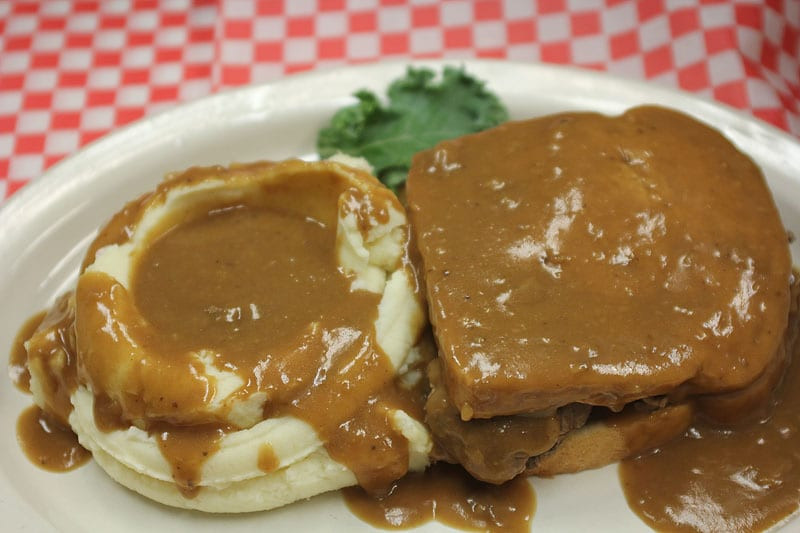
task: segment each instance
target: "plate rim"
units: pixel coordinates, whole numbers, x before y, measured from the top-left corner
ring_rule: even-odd
[[[186,125],[179,117],[184,117],[199,109],[206,109],[229,101],[246,103],[251,96],[264,95],[267,100],[271,100],[273,91],[312,80],[317,84],[343,76],[348,78],[367,77],[376,72],[381,80],[388,81],[386,73],[394,71],[401,72],[407,66],[440,69],[444,66],[462,66],[469,72],[476,66],[483,70],[522,68],[530,72],[557,78],[574,78],[587,87],[595,83],[604,87],[621,86],[631,95],[646,95],[651,100],[669,100],[668,106],[697,117],[705,123],[719,128],[718,121],[734,126],[745,126],[747,136],[755,136],[752,144],[772,142],[764,148],[773,153],[784,145],[788,146],[795,162],[792,167],[800,169],[800,143],[794,136],[753,116],[742,110],[678,89],[657,85],[652,82],[630,79],[606,73],[570,66],[486,59],[471,60],[445,59],[411,61],[399,59],[307,71],[264,83],[254,84],[228,89],[171,107],[112,130],[56,163],[0,205],[0,251],[16,245],[7,236],[16,229],[25,226],[37,215],[26,212],[48,194],[59,199],[71,189],[81,187],[84,183],[69,174],[86,159],[104,161],[103,154],[125,143],[130,138],[171,123]],[[11,259],[0,253],[0,275],[4,274]],[[86,175],[104,174],[108,169],[99,168],[81,171]],[[38,208],[38,212],[47,212],[53,204],[43,203]],[[790,178],[800,186],[800,171]],[[48,517],[37,513],[36,517],[52,525]],[[15,502],[0,502],[1,509]],[[624,94],[616,100],[631,100]],[[798,515],[793,515],[786,520],[795,521]],[[490,80],[486,80],[489,87],[496,91]],[[21,222],[15,223],[17,217]]]

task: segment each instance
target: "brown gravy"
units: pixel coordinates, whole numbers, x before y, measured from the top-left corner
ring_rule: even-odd
[[[761,531],[781,522],[800,508],[800,343],[794,341],[794,356],[776,396],[771,413],[759,420],[730,427],[721,427],[698,421],[681,437],[650,453],[621,462],[619,468],[620,480],[630,507],[646,523],[659,531]],[[797,326],[797,308],[790,319],[791,326]],[[787,335],[787,345],[791,347],[794,336],[791,331]],[[795,283],[795,297],[800,283]]]
[[[490,130],[444,142],[415,156],[407,184],[409,211],[424,267],[431,322],[436,330],[448,393],[464,420],[539,411],[575,402],[616,408],[648,396],[719,393],[739,389],[758,377],[773,358],[787,314],[787,282],[791,266],[785,232],[767,185],[756,165],[716,131],[678,112],[656,107],[636,107],[617,117],[588,113],[563,113],[526,121],[510,122]]]
[[[315,426],[332,457],[352,468],[363,486],[378,489],[404,474],[408,464],[406,442],[390,425],[384,413],[395,404],[384,389],[391,388],[395,372],[375,342],[373,325],[380,296],[366,291],[350,291],[350,279],[339,271],[336,256],[336,196],[341,186],[332,175],[306,179],[306,186],[329,192],[311,215],[277,205],[278,200],[264,198],[259,206],[242,204],[215,210],[173,228],[153,242],[137,266],[132,289],[136,307],[153,327],[145,336],[155,352],[170,354],[171,361],[186,359],[183,355],[203,348],[216,351],[217,366],[235,370],[247,383],[242,393],[265,391],[269,399],[264,411],[268,417],[291,413]],[[309,192],[295,185],[271,187],[270,198],[283,198],[288,190],[297,197],[309,197]],[[187,409],[186,398],[178,408]]]
[[[28,319],[20,328],[13,342],[9,359],[8,370],[11,380],[18,389],[26,393],[30,393],[30,374],[27,364],[27,352],[24,345],[27,340],[29,340],[44,319],[47,313],[46,311],[41,311]]]
[[[535,494],[529,482],[523,478],[517,478],[502,485],[492,485],[475,480],[459,466],[439,462],[423,473],[412,473],[396,482],[387,496],[375,499],[357,486],[342,490],[346,503],[353,513],[375,527],[389,529],[409,529],[420,525],[432,519],[462,530],[528,532],[535,509]]]
[[[200,489],[201,468],[208,458],[219,449],[221,439],[225,433],[225,428],[216,425],[188,426],[184,427],[158,423],[152,425],[149,429],[150,433],[155,436],[163,456],[171,466],[173,478],[184,497],[189,498],[195,497]]]
[[[244,384],[234,394],[243,399],[260,392],[266,396],[263,418],[292,415],[312,424],[332,457],[352,469],[363,488],[380,492],[408,470],[408,441],[392,426],[389,412],[401,408],[421,419],[424,391],[407,389],[396,382],[392,364],[376,342],[375,322],[380,295],[363,290],[351,290],[352,279],[339,266],[336,250],[338,214],[353,213],[362,233],[373,221],[386,222],[389,205],[402,209],[388,190],[349,179],[323,165],[307,171],[301,162],[288,162],[290,177],[253,186],[253,176],[271,172],[272,164],[192,169],[165,182],[156,192],[126,206],[100,234],[87,256],[86,267],[102,244],[120,243],[129,237],[143,207],[161,201],[171,187],[225,174],[225,179],[240,180],[253,194],[235,201],[202,203],[173,217],[155,231],[133,268],[129,289],[103,272],[82,272],[74,298],[61,299],[63,311],[38,338],[35,361],[48,370],[53,352],[67,362],[62,376],[56,371],[46,393],[53,392],[58,414],[69,415],[69,394],[81,383],[89,382],[95,392],[94,418],[99,429],[107,431],[135,425],[154,435],[180,489],[187,498],[196,495],[204,462],[216,452],[225,433],[241,428],[227,426],[224,409],[219,415],[205,409],[217,392],[217,382],[192,353],[203,349],[212,355],[214,367],[236,373]],[[257,466],[269,472],[279,466],[277,457],[262,448]],[[406,251],[396,265],[411,274]]]
[[[32,334],[27,345],[27,365],[30,372],[38,377],[37,402],[42,402],[43,409],[56,418],[62,426],[67,427],[72,405],[69,396],[77,385],[76,369],[74,321],[75,315],[74,299],[70,293],[59,297],[47,312],[40,325]]]
[[[258,454],[258,466],[261,471],[268,473],[275,471],[280,466],[278,457],[276,455],[272,447],[268,444],[265,443],[260,446]]]
[[[16,428],[18,441],[23,451],[30,461],[43,469],[54,472],[64,472],[72,470],[87,462],[91,457],[90,453],[80,445],[76,436],[71,429],[63,427],[58,421],[34,405],[24,410],[18,419]]]

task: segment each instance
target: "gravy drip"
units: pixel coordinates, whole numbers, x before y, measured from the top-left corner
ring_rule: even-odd
[[[70,396],[78,385],[74,322],[75,320],[75,301],[72,293],[68,293],[58,298],[54,304],[47,312],[40,325],[33,333],[28,343],[27,354],[27,364],[29,371],[35,374],[38,379],[37,403],[41,404],[47,413],[58,420],[62,427],[69,427],[68,421],[72,408]]]
[[[36,405],[28,407],[19,417],[16,428],[18,444],[32,463],[46,470],[57,472],[69,471],[80,466],[89,460],[91,453],[79,444],[77,436],[70,429],[67,420],[70,411],[69,394],[75,382],[74,337],[67,327],[73,323],[74,307],[68,294],[58,299],[49,311],[38,313],[27,320],[20,329],[15,339],[9,365],[10,375],[16,386],[25,392],[30,392],[30,365],[39,365],[39,389],[43,400],[47,406],[46,412]],[[30,353],[24,346],[30,340]]]
[[[619,467],[620,479],[629,504],[636,514],[651,527],[661,531],[761,531],[779,523],[797,510],[800,505],[800,343],[794,341],[794,356],[776,396],[771,414],[757,421],[727,428],[722,428],[698,421],[680,438],[650,453],[623,461]],[[800,292],[800,281],[795,281],[794,309],[790,319],[791,325],[786,344],[790,348],[798,325],[797,296]]]
[[[459,466],[438,462],[423,473],[412,473],[397,481],[387,495],[381,498],[374,498],[358,487],[342,489],[346,504],[354,514],[375,527],[387,529],[411,529],[431,520],[435,520],[462,530],[528,532],[535,509],[535,492],[525,477],[519,477],[502,485],[492,485],[475,480]]]
[[[42,311],[30,317],[20,328],[13,342],[9,359],[8,370],[11,380],[18,389],[26,393],[30,393],[30,374],[27,363],[27,352],[25,348],[25,342],[29,340],[45,318],[46,311]]]
[[[19,417],[17,423],[17,439],[23,451],[30,461],[43,469],[54,472],[64,472],[72,470],[87,462],[91,457],[90,453],[80,445],[76,436],[69,427],[65,427],[53,417],[34,405],[25,409]]]
[[[190,426],[174,426],[162,423],[155,423],[149,429],[150,434],[155,436],[161,453],[170,465],[173,478],[182,494],[187,498],[194,498],[200,489],[199,483],[202,466],[211,455],[219,450],[221,440],[225,433],[226,428],[214,425]]]
[[[258,458],[258,468],[264,472],[269,473],[277,470],[280,465],[279,460],[270,444],[264,443],[259,447]]]

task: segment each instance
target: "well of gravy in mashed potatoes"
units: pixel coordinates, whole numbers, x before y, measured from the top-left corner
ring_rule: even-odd
[[[102,467],[122,483],[166,504],[228,512],[266,508],[353,483],[374,491],[384,490],[396,479],[427,464],[430,441],[420,419],[425,388],[400,376],[418,365],[413,348],[423,323],[415,275],[407,256],[408,233],[402,208],[395,197],[367,173],[337,164],[288,162],[191,169],[168,179],[156,191],[126,206],[100,233],[89,250],[74,294],[61,298],[27,342],[27,362],[37,403],[65,426],[71,426]]]

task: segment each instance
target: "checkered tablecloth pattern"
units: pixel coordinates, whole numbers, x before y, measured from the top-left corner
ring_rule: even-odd
[[[0,201],[61,158],[116,127],[170,106],[233,86],[270,81],[298,71],[394,58],[463,58],[478,57],[572,64],[678,87],[740,108],[800,136],[800,0],[734,1],[654,0],[453,0],[438,1],[364,0],[29,0],[0,0]]]

